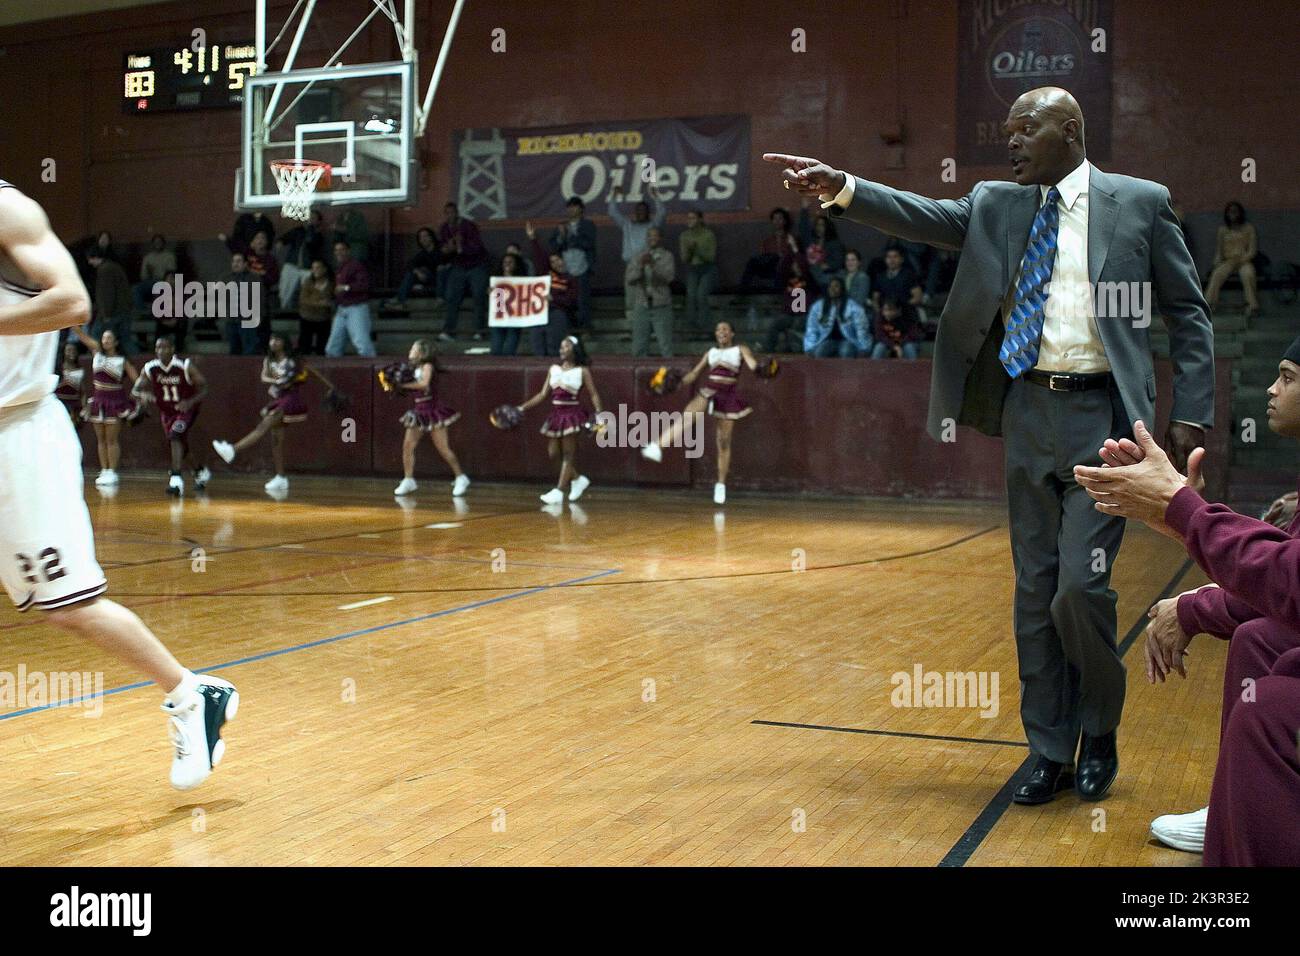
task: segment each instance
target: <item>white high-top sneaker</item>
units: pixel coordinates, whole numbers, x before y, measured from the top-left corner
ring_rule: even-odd
[[[239,694],[228,681],[207,675],[198,675],[198,686],[179,704],[164,703],[161,708],[169,717],[169,732],[174,749],[170,778],[172,786],[179,790],[189,790],[201,784],[221,761],[225,751],[225,741],[221,739],[221,730],[225,723],[235,717],[239,706]]]
[[[211,471],[205,466],[201,466],[194,474],[194,483],[195,489],[201,491],[205,489],[207,484],[211,478]]]
[[[1202,853],[1204,848],[1206,825],[1208,814],[1208,807],[1190,813],[1162,815],[1151,822],[1151,835],[1166,845],[1176,849],[1194,853]]]
[[[171,474],[168,481],[167,494],[178,497],[184,495],[184,480],[180,474]]]

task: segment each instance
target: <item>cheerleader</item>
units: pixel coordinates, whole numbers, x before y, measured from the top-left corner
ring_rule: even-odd
[[[598,415],[604,410],[589,369],[589,358],[583,345],[575,335],[570,335],[561,340],[559,347],[560,362],[550,367],[546,381],[538,393],[517,408],[521,413],[543,402],[549,393],[553,407],[540,431],[548,437],[548,454],[551,459],[562,458],[557,486],[539,497],[547,505],[561,504],[565,499],[567,486],[569,502],[578,501],[590,484],[590,479],[577,473],[575,460],[578,437],[588,424],[589,416],[579,403],[579,394],[584,387],[588,390],[594,410]]]
[[[267,384],[271,401],[260,410],[261,420],[255,429],[235,443],[219,440],[213,440],[214,451],[227,463],[233,462],[237,454],[257,444],[270,432],[272,439],[272,453],[276,475],[263,486],[270,493],[287,492],[289,485],[286,473],[284,449],[285,427],[289,424],[304,421],[307,416],[307,407],[299,389],[308,372],[289,351],[285,336],[273,332],[268,341],[268,353],[262,366],[261,381]]]
[[[81,415],[85,402],[85,371],[80,364],[79,348],[76,342],[70,339],[63,344],[62,359],[58,370],[59,382],[55,390],[55,396],[63,403],[71,418],[75,428],[81,424]]]
[[[428,339],[418,339],[412,345],[407,359],[414,370],[414,380],[398,383],[397,387],[404,391],[415,393],[415,405],[400,418],[405,430],[402,454],[404,478],[394,491],[396,497],[413,493],[418,487],[414,477],[415,455],[422,433],[428,433],[437,452],[451,469],[455,477],[452,489],[453,497],[463,497],[470,484],[470,478],[462,471],[458,458],[449,445],[448,428],[459,419],[460,413],[443,404],[437,396],[436,376],[439,371],[433,347]]]
[[[708,410],[716,421],[717,461],[717,481],[714,488],[714,503],[721,505],[726,501],[726,479],[730,465],[732,432],[736,421],[749,415],[753,408],[735,391],[742,364],[755,372],[758,362],[748,346],[734,343],[734,330],[728,321],[719,321],[715,328],[716,346],[710,349],[683,379],[683,384],[689,388],[707,367],[708,371],[706,382],[685,407],[682,420],[674,424],[668,433],[642,450],[643,457],[656,462],[662,461],[662,449],[676,443],[687,417]]]
[[[97,486],[116,486],[119,480],[116,470],[120,460],[119,434],[122,423],[132,417],[138,410],[130,395],[130,391],[138,376],[137,370],[119,352],[120,344],[116,333],[110,329],[104,330],[98,343],[80,328],[75,328],[76,335],[93,354],[92,365],[93,392],[86,406],[86,418],[93,424],[101,470],[95,481]]]

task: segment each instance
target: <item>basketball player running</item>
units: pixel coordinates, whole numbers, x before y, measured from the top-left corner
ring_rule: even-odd
[[[207,382],[191,359],[177,357],[173,338],[164,335],[157,338],[155,344],[156,357],[145,365],[137,379],[133,392],[136,397],[151,400],[156,404],[164,434],[169,444],[171,467],[167,490],[168,494],[179,497],[184,494],[183,465],[188,464],[192,471],[196,490],[203,490],[212,475],[206,466],[197,464],[188,441],[189,435],[207,392]]]
[[[225,754],[220,729],[237,712],[239,697],[231,683],[208,675],[199,676],[183,667],[133,612],[103,597],[108,585],[96,560],[90,516],[84,502],[80,444],[64,410],[52,391],[57,378],[52,372],[60,328],[83,325],[89,318],[89,301],[74,262],[52,231],[41,207],[9,184],[0,180],[0,581],[20,611],[37,606],[55,624],[115,655],[167,690],[162,708],[168,716],[174,751],[170,777],[175,788],[187,791],[203,782]]]
[[[681,381],[688,389],[707,368],[709,373],[706,382],[683,410],[682,418],[655,442],[642,449],[642,456],[654,462],[662,462],[662,449],[675,444],[688,417],[707,411],[716,419],[717,462],[717,479],[714,489],[714,503],[720,505],[726,502],[726,479],[730,468],[732,434],[735,422],[751,413],[753,408],[736,392],[736,384],[743,364],[753,372],[759,363],[748,346],[734,343],[734,329],[728,321],[719,321],[715,328],[716,346],[708,350],[693,369]]]

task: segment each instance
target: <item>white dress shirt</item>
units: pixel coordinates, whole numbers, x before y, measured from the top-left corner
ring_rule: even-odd
[[[1057,184],[1059,221],[1057,246],[1036,367],[1041,370],[1084,374],[1109,371],[1110,367],[1096,324],[1094,302],[1089,281],[1087,256],[1088,236],[1088,189],[1091,165],[1085,160]],[[836,205],[846,209],[854,196],[855,179],[846,173],[845,186],[832,198],[822,194],[823,206]],[[1003,301],[1003,316],[1010,315],[1020,271],[1018,264]],[[1049,186],[1040,185],[1040,204],[1045,201]]]

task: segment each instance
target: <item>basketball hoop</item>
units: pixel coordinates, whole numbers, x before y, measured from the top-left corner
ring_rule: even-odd
[[[328,188],[330,184],[331,168],[330,164],[313,160],[291,159],[287,160],[274,160],[270,164],[282,198],[282,213],[283,217],[305,221],[309,219],[313,194],[317,188]]]

